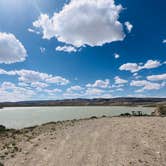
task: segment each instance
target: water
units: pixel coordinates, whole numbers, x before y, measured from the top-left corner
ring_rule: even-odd
[[[114,106],[81,106],[79,107],[16,107],[6,108],[0,109],[0,124],[4,125],[8,128],[17,128],[15,129],[22,128],[37,125],[53,121],[57,121],[68,120],[86,118],[93,116],[95,116],[99,117],[103,115],[109,116],[113,116],[118,115],[122,113],[127,113],[127,112],[131,113],[131,111],[141,111],[147,114],[150,114],[154,109],[155,108],[145,107],[134,107]]]

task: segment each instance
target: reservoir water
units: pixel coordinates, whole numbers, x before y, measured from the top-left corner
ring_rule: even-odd
[[[54,121],[59,121],[77,119],[88,118],[94,116],[100,117],[104,115],[109,116],[114,116],[119,115],[122,113],[130,113],[133,111],[142,111],[143,113],[150,114],[155,109],[152,107],[137,107],[117,106],[84,106],[64,107],[60,106],[62,107],[8,107],[1,109],[0,110],[0,124],[4,125],[8,128],[14,128],[18,129],[31,126],[38,125],[49,122]]]

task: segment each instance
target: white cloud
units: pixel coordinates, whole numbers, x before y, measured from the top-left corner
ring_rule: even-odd
[[[119,88],[124,87],[124,84],[116,84],[112,85],[112,88]]]
[[[56,89],[44,89],[43,91],[49,94],[50,95],[54,95],[63,91],[60,89],[54,88]]]
[[[67,92],[80,91],[84,89],[84,88],[81,87],[81,86],[75,85],[77,86],[71,86],[71,87],[67,89]]]
[[[27,88],[25,88],[17,86],[14,84],[10,82],[3,82],[0,86],[0,100],[1,102],[8,101],[20,101],[32,99],[32,98],[35,94],[35,92]]]
[[[35,30],[31,28],[28,28],[28,31],[32,33],[40,34],[40,32]]]
[[[48,84],[41,82],[35,82],[31,83],[31,86],[37,88],[43,88],[48,87]]]
[[[28,31],[34,33],[35,33],[35,30],[30,28],[28,28]]]
[[[20,82],[19,81],[18,86],[23,87],[29,87],[29,85],[23,82]]]
[[[123,79],[118,76],[117,76],[113,79],[115,80],[115,84],[124,84],[128,82],[128,81]]]
[[[13,89],[15,86],[16,85],[10,82],[3,82],[1,85],[1,91],[3,89],[4,90]]]
[[[106,43],[110,43],[116,41],[122,41],[125,37],[123,30],[123,25],[118,21],[120,13],[123,9],[121,5],[115,5],[114,0],[71,0],[70,3],[65,5],[59,13],[55,13],[51,18],[46,14],[41,14],[37,21],[33,22],[33,26],[36,28],[42,28],[43,38],[48,39],[55,37],[58,41],[75,46],[75,47],[79,47],[87,45],[92,46],[101,46]]]
[[[165,87],[166,86],[166,82],[162,82],[161,85],[163,87]]]
[[[48,74],[44,73],[37,72],[32,70],[26,70],[22,69],[22,70],[15,71],[16,75],[17,75],[20,77],[18,78],[20,82],[21,81],[27,83],[31,83],[35,82],[44,81],[49,77]]]
[[[108,98],[108,99],[113,97],[111,93],[112,92],[109,92],[105,93],[98,97],[101,98]]]
[[[130,33],[133,27],[133,26],[130,22],[126,21],[128,22],[125,22],[126,29],[127,29],[129,33]]]
[[[166,39],[165,39],[161,42],[165,44],[166,43]]]
[[[60,76],[55,76],[45,73],[43,73],[31,70],[24,70],[26,69],[11,71],[6,71],[2,69],[0,69],[0,74],[9,75],[17,75],[20,82],[23,82],[28,84],[41,82],[54,84],[61,85],[65,85],[69,83],[69,80],[66,79]]]
[[[67,85],[69,82],[70,81],[60,76],[56,76],[48,75],[47,79],[45,80],[48,84],[49,83],[55,84],[53,83],[60,85]]]
[[[133,77],[135,77],[135,79],[139,79],[143,76],[138,75],[138,73],[133,73]]]
[[[71,46],[61,46],[63,47],[59,46],[57,48],[56,46],[56,51],[61,51],[71,53],[72,52],[76,52],[77,51],[75,47]]]
[[[129,71],[133,73],[134,72],[136,72],[140,70],[139,66],[135,63],[128,63],[121,65],[119,69],[122,71],[122,70]]]
[[[106,90],[95,88],[90,88],[86,89],[86,90],[84,94],[84,97],[89,98],[111,98],[112,97],[111,92],[113,91]]]
[[[110,83],[109,79],[104,79],[106,80],[97,80],[92,84],[87,84],[86,87],[91,88],[108,88],[110,84]]]
[[[44,53],[46,49],[44,47],[40,47],[40,52],[43,53]]]
[[[156,68],[162,65],[161,64],[159,61],[155,60],[148,60],[144,65],[142,68],[143,69],[149,69]]]
[[[77,86],[73,86],[67,89],[65,93],[63,95],[66,99],[66,97],[69,98],[108,98],[112,97],[111,93],[112,91],[108,89],[104,90],[106,89],[101,89],[101,87],[97,87],[97,86],[95,87],[89,86],[86,88],[76,85]]]
[[[147,76],[147,79],[151,81],[161,81],[166,80],[166,73],[158,75],[155,75]]]
[[[84,98],[85,96],[86,95],[81,93],[80,95],[80,93],[72,92],[67,92],[63,94],[64,99],[65,98],[71,98],[69,99],[77,98]]]
[[[116,53],[114,55],[115,59],[121,58],[120,57],[120,55]]]
[[[85,97],[85,88],[82,87],[78,85],[74,86],[72,86],[69,88],[67,88],[66,92],[62,95],[66,98],[76,98]]]
[[[0,63],[8,64],[12,64],[13,63],[25,61],[26,57],[27,57],[27,53],[23,45],[13,34],[9,33],[1,33],[0,31]]]
[[[133,73],[134,78],[135,77],[138,76],[138,73]]]
[[[161,84],[155,83],[149,82],[151,81],[143,80],[134,80],[129,84],[132,86],[141,87],[143,87],[135,92],[141,92],[145,90],[157,90],[161,88],[162,87]]]
[[[117,88],[116,91],[124,91],[124,89],[122,88]]]
[[[16,75],[15,71],[14,70],[12,71],[7,71],[3,69],[0,68],[0,74],[3,75]]]
[[[97,96],[103,94],[105,92],[103,90],[95,88],[88,88],[86,91],[86,95],[89,96]]]
[[[119,69],[122,70],[128,71],[133,72],[131,73],[137,72],[144,69],[149,69],[156,68],[162,65],[159,61],[155,60],[148,60],[144,65],[142,64],[132,63],[128,63],[121,65]]]

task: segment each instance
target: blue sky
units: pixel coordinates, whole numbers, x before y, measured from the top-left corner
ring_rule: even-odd
[[[166,1],[145,0],[137,0],[133,1],[127,0],[94,0],[90,1],[86,0],[73,0],[69,1],[57,0],[49,0],[45,1],[41,0],[29,0],[25,1],[19,0],[0,0],[0,101],[34,100],[74,98],[89,98],[104,97],[104,98],[124,96],[145,97],[166,97],[166,5]]]

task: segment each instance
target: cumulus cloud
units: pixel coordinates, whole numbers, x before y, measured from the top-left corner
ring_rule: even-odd
[[[72,52],[76,52],[77,51],[75,47],[71,46],[57,46],[56,49],[56,51],[61,51],[71,53]]]
[[[64,97],[69,98],[78,98],[82,97],[80,98],[85,97],[85,88],[82,87],[78,85],[74,85],[76,86],[71,86],[69,89],[68,87],[66,91],[63,95]]]
[[[141,92],[145,90],[157,90],[161,88],[162,87],[161,84],[157,83],[153,83],[149,81],[145,80],[134,80],[129,84],[132,86],[141,87],[143,87],[135,92]]]
[[[67,89],[65,93],[62,95],[66,98],[108,98],[112,97],[111,93],[112,91],[107,89],[103,89],[95,87],[89,86],[91,87],[83,87],[76,85],[77,86],[73,86]]]
[[[75,46],[75,47],[79,47],[87,45],[92,46],[101,46],[106,43],[110,43],[116,41],[122,41],[125,37],[122,24],[119,20],[119,15],[122,10],[123,9],[121,5],[116,5],[113,0],[72,0],[62,8],[62,10],[50,17],[46,14],[41,14],[39,18],[34,23],[33,21],[33,26],[36,28],[42,29],[43,39],[49,39],[55,37],[58,41]]]
[[[166,80],[166,73],[158,75],[155,75],[147,76],[147,79],[151,81],[161,81]]]
[[[25,61],[25,60],[27,56],[27,54],[26,50],[23,45],[13,34],[9,33],[4,33],[0,32],[0,63],[8,64],[12,64],[13,63]]]
[[[97,80],[92,84],[87,84],[86,87],[91,88],[108,88],[110,84],[110,83],[109,79],[104,79],[106,80]]]
[[[122,65],[121,65],[119,69],[122,71],[123,70],[133,72],[131,73],[139,71],[140,69],[138,65],[139,64],[133,63],[127,63]]]
[[[35,92],[30,89],[17,86],[14,84],[10,82],[3,82],[0,86],[0,100],[1,102],[10,101],[19,101],[28,100],[32,98],[35,94]]]
[[[77,86],[71,86],[71,87],[67,89],[67,92],[80,91],[84,89],[84,88],[81,87],[81,86],[75,85]]]
[[[63,91],[60,89],[54,88],[56,89],[47,89],[41,90],[49,94],[50,95],[54,95]]]
[[[86,91],[86,95],[89,96],[97,96],[103,94],[105,92],[103,90],[95,88],[88,88]]]
[[[144,65],[142,68],[143,69],[149,69],[156,68],[162,65],[161,64],[159,61],[155,60],[148,60]]]
[[[48,83],[56,84],[61,85],[67,85],[69,82],[70,81],[60,76],[56,76],[48,75],[47,79],[45,81]]]
[[[105,90],[97,88],[87,88],[84,94],[84,97],[89,98],[111,98],[112,97],[112,93],[111,95],[112,91],[108,90]]]
[[[6,71],[6,70],[0,68],[0,74],[3,75],[16,75],[15,71],[14,70],[10,71]]]
[[[128,32],[130,33],[133,27],[133,26],[130,22],[126,21],[128,22],[125,22],[125,25]]]
[[[113,79],[115,80],[115,84],[124,84],[128,82],[127,80],[123,79],[118,76],[117,76]]]
[[[85,98],[85,94],[76,92],[65,92],[64,94],[63,92],[63,97],[66,98],[71,98],[69,99],[78,98]]]
[[[31,83],[31,86],[37,88],[43,88],[48,87],[48,84],[41,82],[35,82]]]
[[[50,74],[44,73],[39,72],[31,70],[26,70],[24,69],[20,70],[6,71],[2,69],[0,69],[0,74],[3,75],[1,74],[8,75],[14,75],[18,76],[18,80],[21,82],[30,84],[35,83],[35,84],[40,82],[47,83],[55,84],[60,85],[65,85],[69,83],[69,80],[66,79],[60,76],[54,76]]]
[[[155,60],[148,60],[145,64],[141,65],[140,65],[136,63],[128,63],[121,65],[119,69],[122,71],[123,70],[133,72],[131,73],[137,72],[144,69],[149,69],[156,68],[162,65],[159,61]]]

